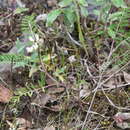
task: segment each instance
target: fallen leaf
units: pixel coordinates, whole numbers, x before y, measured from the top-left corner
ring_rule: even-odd
[[[15,125],[11,122],[7,120],[6,119],[7,124],[8,124],[10,129],[15,129]]]
[[[27,128],[30,128],[32,126],[30,121],[27,120],[23,118],[16,118],[16,125],[17,123],[19,127],[18,130],[27,130]]]
[[[111,88],[115,88],[116,86],[115,87],[116,81],[116,79],[115,78],[111,78],[103,85],[106,87]]]
[[[115,121],[117,126],[122,129],[126,129],[130,128],[130,121],[129,123],[130,117],[130,113],[122,113],[120,112],[116,114],[113,118]]]
[[[124,122],[122,123],[118,123],[117,126],[122,129],[126,129],[130,128],[130,123]]]
[[[80,99],[81,98],[88,97],[89,96],[91,92],[89,88],[90,88],[91,85],[87,82],[83,80],[84,81],[81,81],[79,88],[80,89],[79,94]]]
[[[9,120],[6,121],[10,128],[8,129],[15,130],[13,129],[22,130],[26,130],[31,127],[32,123],[31,125],[31,122],[23,118],[16,118],[15,123],[13,122],[7,121]]]
[[[106,75],[111,76],[112,75],[114,76],[112,77],[108,80],[108,81],[103,84],[103,86],[107,87],[108,88],[117,88],[119,86],[123,85],[122,78],[121,77],[121,73],[115,73],[117,72],[119,68],[117,67],[115,67],[109,70],[107,70]],[[112,74],[116,74],[114,75]]]
[[[113,117],[117,117],[121,119],[123,120],[121,121],[126,120],[130,119],[130,113],[123,113],[119,112]]]
[[[57,0],[47,0],[47,3],[48,7],[52,7],[56,6],[57,2]]]
[[[7,88],[5,88],[5,87],[1,85],[0,88],[0,102],[4,103],[8,103],[12,97],[13,95],[13,93],[11,92],[12,91]]]
[[[57,112],[61,111],[62,108],[60,104],[59,103],[58,105],[54,103],[57,102],[57,96],[56,96],[53,94],[48,92],[46,95],[46,93],[42,93],[38,95],[37,96],[32,102],[31,105],[37,106],[41,108],[45,108],[49,110]],[[49,107],[48,105],[49,103]]]
[[[37,97],[33,100],[31,104],[34,105],[42,107],[44,107],[48,102],[51,98],[52,97],[48,94],[43,93],[38,95],[37,96]]]
[[[53,126],[47,126],[43,129],[46,130],[55,130],[55,127]]]
[[[123,71],[124,79],[126,83],[130,83],[130,74],[127,73]]]
[[[88,97],[89,96],[91,92],[89,88],[90,87],[85,85],[81,87],[83,88],[80,89],[79,96],[81,98]]]
[[[62,109],[61,105],[53,105],[55,106],[51,106],[50,110],[56,112],[60,112]]]
[[[62,93],[66,90],[64,89],[66,88],[62,87],[53,86],[47,89],[47,90],[49,94],[57,94]]]
[[[49,85],[56,84],[56,82],[47,76],[46,81],[47,84]]]

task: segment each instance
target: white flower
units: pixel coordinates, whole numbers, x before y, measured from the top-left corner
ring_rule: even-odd
[[[70,63],[72,63],[76,61],[75,55],[73,55],[68,58],[68,59]]]
[[[34,50],[37,50],[38,49],[38,45],[36,44],[32,46]]]
[[[41,14],[36,17],[36,22],[40,21],[43,20],[41,21],[46,21],[47,18],[47,14],[43,13],[45,14]]]
[[[39,35],[37,34],[33,35],[35,36],[30,36],[29,39],[31,42],[35,42],[39,41]]]
[[[38,49],[38,45],[36,44],[35,44],[30,47],[26,47],[26,49],[27,53],[31,53],[36,50]]]
[[[27,54],[28,53],[32,53],[33,52],[33,48],[31,47],[26,47]]]
[[[40,39],[38,34],[33,34],[35,35],[29,36],[29,41],[32,42],[32,45],[28,47],[26,47],[26,49],[27,53],[32,53],[34,51],[38,49],[38,45],[42,45],[43,41],[44,43],[43,39]]]

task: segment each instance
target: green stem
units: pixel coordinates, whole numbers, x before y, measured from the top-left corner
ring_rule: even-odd
[[[76,9],[77,22],[78,27],[78,31],[79,39],[85,51],[87,56],[88,56],[88,53],[87,48],[85,44],[85,40],[83,34],[80,23],[80,14],[79,13],[78,6],[75,0],[73,0],[74,3],[76,8],[75,11]]]

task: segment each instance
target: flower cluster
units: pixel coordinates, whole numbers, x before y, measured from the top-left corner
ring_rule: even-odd
[[[38,34],[36,34],[34,35],[29,37],[29,41],[33,43],[33,45],[28,47],[26,47],[26,49],[27,53],[31,53],[37,50],[38,48],[38,43],[39,43],[41,39],[40,39]]]

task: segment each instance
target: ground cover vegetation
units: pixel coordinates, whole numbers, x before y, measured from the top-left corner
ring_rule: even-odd
[[[111,130],[130,129],[130,88],[130,30],[130,0],[45,0],[0,0],[0,129],[19,130],[99,130]]]

